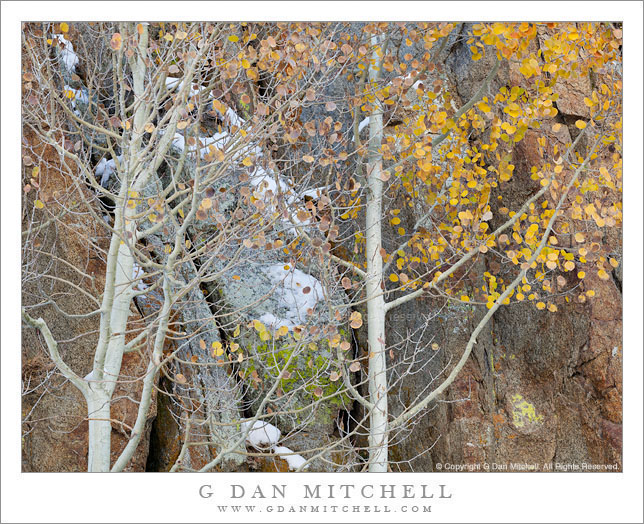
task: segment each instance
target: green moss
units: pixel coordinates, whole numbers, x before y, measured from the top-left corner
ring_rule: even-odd
[[[260,390],[268,390],[273,384],[272,372],[283,368],[296,351],[287,369],[287,377],[280,380],[279,387],[284,394],[284,398],[289,397],[289,393],[295,392],[294,401],[289,402],[289,409],[298,409],[307,407],[320,398],[318,387],[322,392],[322,397],[336,395],[318,405],[316,413],[316,424],[330,424],[340,409],[344,409],[351,405],[352,401],[350,397],[344,390],[342,379],[332,382],[329,375],[334,371],[341,372],[334,364],[336,362],[335,349],[330,348],[327,339],[317,339],[313,341],[296,341],[292,331],[282,337],[272,336],[272,340],[262,341],[258,332],[252,329],[243,329],[237,341],[246,358],[240,365],[244,373],[245,380]],[[305,422],[308,412],[297,413],[298,422]],[[347,337],[346,329],[339,329],[341,336]],[[253,371],[257,372],[256,379],[252,378]],[[279,397],[275,402],[279,404]]]

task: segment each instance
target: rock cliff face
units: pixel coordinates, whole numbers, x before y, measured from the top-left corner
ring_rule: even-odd
[[[413,462],[399,464],[402,470],[430,471],[436,463],[473,464],[484,462],[502,464],[519,463],[538,464],[540,470],[545,463],[590,463],[622,466],[622,308],[620,264],[609,281],[589,277],[582,282],[567,282],[566,287],[579,283],[581,292],[579,299],[563,306],[555,313],[546,313],[524,303],[500,309],[494,316],[463,371],[450,389],[445,402],[441,402],[416,425],[413,438],[404,440],[394,447],[395,460],[418,456]],[[537,183],[530,179],[530,167],[538,162],[536,136],[528,136],[514,149],[515,176],[504,188],[503,206],[516,210]],[[449,73],[462,99],[469,99],[491,67],[491,58],[473,63],[467,46],[454,45],[447,60]],[[557,85],[559,117],[565,125],[589,114],[582,98],[591,94],[591,78],[566,79]],[[436,369],[461,355],[467,340],[467,325],[465,331],[456,327],[446,333],[438,328],[430,334],[444,350]],[[602,240],[621,261],[621,233],[617,230]],[[508,69],[500,72],[498,84],[521,85],[520,75]],[[564,125],[554,138],[564,145],[570,143],[578,131]],[[399,321],[418,312],[411,309],[390,320],[390,333],[401,328]],[[458,312],[447,311],[448,323],[457,324]],[[586,289],[595,289],[595,297],[588,301],[582,292]],[[424,455],[418,455],[433,444],[432,450]]]
[[[187,340],[181,347],[168,340],[168,348],[182,359],[158,385],[160,390],[129,471],[168,471],[178,458],[186,439],[196,442],[221,432],[218,444],[189,450],[182,462],[194,470],[206,465],[225,442],[240,434],[237,426],[216,430],[240,418],[284,410],[290,415],[276,417],[281,430],[290,434],[284,443],[294,450],[317,450],[331,445],[334,450],[314,457],[312,470],[333,471],[353,469],[367,443],[363,435],[347,443],[342,437],[345,426],[360,424],[363,413],[345,394],[304,411],[314,398],[334,393],[336,385],[327,378],[334,368],[334,348],[314,345],[317,336],[332,324],[351,344],[350,354],[363,357],[367,352],[364,328],[354,331],[325,311],[314,311],[318,279],[331,286],[338,304],[347,299],[335,273],[314,264],[283,269],[290,262],[270,237],[250,247],[238,238],[237,248],[243,261],[234,277],[225,267],[203,257],[181,267],[181,278],[191,282],[202,265],[215,267],[211,281],[189,292],[190,305],[177,320]],[[470,359],[445,396],[412,425],[392,435],[391,466],[392,471],[435,471],[436,464],[523,463],[543,465],[550,462],[622,465],[622,322],[621,264],[607,281],[595,277],[565,282],[564,289],[579,286],[579,298],[561,305],[556,313],[539,311],[527,303],[501,308],[480,335]],[[69,315],[63,324],[53,305],[43,306],[41,315],[48,322],[67,362],[81,377],[89,373],[98,336],[98,317],[74,318],[96,307],[104,282],[104,254],[109,238],[86,206],[101,214],[101,208],[90,191],[73,187],[67,168],[60,168],[60,158],[25,128],[23,136],[23,157],[40,156],[48,161],[40,166],[40,197],[53,212],[66,210],[58,225],[48,225],[24,238],[23,259],[26,263],[23,303],[31,306],[55,295],[57,306]],[[465,304],[456,307],[439,298],[421,298],[389,313],[387,320],[387,345],[393,347],[410,340],[405,351],[390,353],[391,414],[395,416],[438,384],[462,353],[472,330],[486,309]],[[41,340],[34,330],[22,331],[23,376],[30,389],[23,401],[24,436],[23,471],[84,471],[87,465],[87,412],[82,396],[48,365]],[[451,38],[444,50],[445,66],[436,74],[452,91],[456,106],[469,99],[492,67],[492,55],[474,63],[467,45]],[[137,352],[126,355],[112,413],[113,460],[126,445],[127,429],[133,425],[146,362]],[[583,100],[598,79],[577,77],[557,85],[560,130],[549,135],[563,145],[571,144],[577,132],[570,122],[589,115]],[[504,185],[502,206],[515,210],[538,184],[530,178],[530,167],[539,162],[537,134],[529,132],[513,153],[514,177]],[[225,471],[287,471],[287,461],[253,456],[253,450],[247,449],[218,468]],[[227,343],[239,344],[239,364],[231,375],[216,366],[220,355],[209,350]],[[157,306],[153,295],[139,298],[130,318],[131,338],[135,336],[145,316]],[[181,419],[190,410],[169,398],[179,392],[188,405],[200,405],[199,426],[186,438]],[[261,398],[292,353],[298,348],[278,391],[279,402],[265,407]],[[316,321],[298,345],[293,336],[299,305]],[[402,202],[388,203],[400,210],[401,225],[411,230],[423,212]],[[229,221],[241,206],[224,191],[214,220]],[[167,230],[151,238],[147,247],[159,262],[166,256],[164,246],[175,232]],[[207,242],[215,227],[205,221],[190,234],[196,247]],[[505,68],[489,89],[522,82],[516,70]],[[621,262],[621,234],[618,230],[601,239]],[[209,349],[208,368],[195,368],[189,364],[203,342]],[[280,342],[272,338],[270,348],[262,334],[283,325],[289,334]],[[504,271],[479,264],[467,277],[474,288],[487,270]],[[382,245],[388,253],[396,249],[399,238],[386,232]],[[328,93],[346,96],[350,89],[340,77]],[[311,178],[311,187],[322,185],[327,173],[318,173]],[[32,196],[26,195],[26,209],[36,214]],[[205,337],[201,321],[213,318]],[[364,369],[354,376],[356,384],[365,378]],[[588,288],[596,291],[592,300],[583,294]],[[291,281],[285,280],[280,271],[291,271]],[[61,284],[61,280],[76,282],[76,288]],[[192,388],[176,381],[179,374]],[[260,318],[261,328],[248,322]],[[24,232],[30,217],[23,217]],[[213,398],[213,391],[226,393]]]

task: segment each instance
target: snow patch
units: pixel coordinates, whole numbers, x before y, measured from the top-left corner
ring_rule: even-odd
[[[246,440],[250,445],[257,449],[271,448],[276,445],[281,437],[281,432],[278,428],[271,424],[263,421],[255,421],[251,428],[250,426],[250,422],[242,422],[241,427],[244,432],[250,428],[247,435]]]
[[[284,264],[274,264],[264,269],[272,284],[276,287],[274,295],[278,301],[277,309],[284,310],[284,318],[279,318],[269,312],[262,316],[271,325],[279,327],[283,325],[291,329],[298,325],[306,323],[306,318],[310,310],[314,309],[317,303],[324,298],[323,288],[321,283],[314,277],[295,268],[284,269]]]
[[[142,291],[150,287],[142,281],[143,277],[144,279],[145,274],[144,270],[135,262],[132,269],[132,280],[138,282],[135,287],[137,289]]]
[[[243,432],[249,431],[246,438],[247,443],[256,449],[262,450],[266,450],[279,455],[285,454],[279,457],[287,461],[290,470],[297,470],[306,463],[306,459],[298,454],[294,454],[294,451],[287,447],[277,445],[281,437],[281,431],[275,426],[264,421],[256,421],[252,423],[248,421],[241,424],[241,428]]]
[[[211,145],[219,149],[223,150],[225,146],[231,139],[230,135],[226,132],[222,132],[220,133],[216,133],[211,137],[203,137],[199,139],[202,145],[200,152],[200,156],[202,159],[211,153],[210,147]]]
[[[59,55],[62,62],[69,73],[74,73],[79,61],[78,55],[74,51],[73,45],[61,34],[57,34],[53,36],[58,40],[59,44]]]
[[[290,470],[297,470],[306,463],[306,459],[298,454],[293,454],[293,451],[287,447],[281,446],[276,446],[273,451],[277,454],[285,454],[289,453],[291,455],[286,455],[279,457],[287,461]],[[307,469],[308,465],[307,466],[303,469]]]
[[[358,130],[359,134],[370,122],[370,117],[367,117],[364,119],[359,123]]]
[[[224,120],[230,125],[238,127],[242,127],[246,122],[245,120],[238,115],[232,108],[228,108],[224,116]]]
[[[116,161],[113,159],[108,160],[104,157],[97,165],[95,169],[95,174],[97,178],[100,177],[100,182],[101,186],[106,187],[109,180],[111,176],[116,170]],[[123,155],[117,155],[117,160],[122,163]]]
[[[75,89],[70,86],[66,84],[64,87],[64,91],[67,95],[67,92],[70,92],[74,95],[70,97],[73,107],[76,108],[76,101],[80,102],[86,105],[89,105],[89,97],[87,92],[81,89]]]
[[[259,317],[259,321],[268,327],[271,327],[273,330],[278,329],[283,326],[285,326],[291,330],[293,327],[290,322],[284,320],[277,317],[271,313],[265,313]]]
[[[314,188],[306,190],[301,193],[300,194],[301,197],[307,197],[315,199],[319,199],[329,188],[329,186],[321,186],[323,187]]]
[[[165,82],[166,89],[169,91],[181,91],[185,85],[185,81],[180,78],[170,77],[166,77]],[[189,99],[199,94],[200,90],[198,84],[191,84],[190,91],[188,97]]]

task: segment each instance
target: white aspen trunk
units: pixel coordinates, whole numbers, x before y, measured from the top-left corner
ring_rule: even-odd
[[[366,239],[367,275],[366,282],[368,343],[369,359],[368,376],[369,398],[374,406],[370,413],[369,454],[369,472],[387,472],[388,466],[388,401],[387,373],[385,353],[385,321],[386,309],[382,290],[383,278],[383,261],[381,253],[382,223],[382,195],[383,191],[382,170],[382,157],[380,151],[383,135],[383,114],[381,102],[375,97],[369,125],[369,148],[367,174]],[[378,76],[378,70],[371,66],[368,78],[375,83]],[[371,40],[374,45],[378,45],[378,39],[375,35]],[[374,52],[374,61],[377,65],[380,61]]]
[[[110,466],[111,444],[110,446],[111,434],[110,409],[111,395],[107,392],[99,384],[91,384],[87,399],[89,425],[88,472],[110,472]]]
[[[135,210],[126,205],[130,191],[144,187],[146,180],[142,166],[138,165],[138,156],[147,112],[143,100],[144,94],[145,58],[147,51],[147,26],[139,37],[139,56],[130,61],[132,67],[134,93],[141,100],[134,114],[134,123],[128,149],[129,157],[125,165],[125,171],[116,203],[114,227],[107,263],[108,267],[101,318],[101,336],[95,357],[89,392],[86,397],[90,422],[88,449],[88,471],[110,472],[111,434],[110,410],[112,397],[119,377],[125,348],[125,335],[133,295],[132,282],[134,259],[129,243],[136,240]],[[104,324],[108,324],[110,329],[105,329]]]

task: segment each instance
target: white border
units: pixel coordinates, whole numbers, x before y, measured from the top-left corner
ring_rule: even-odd
[[[642,205],[642,16],[642,2],[216,2],[2,2],[2,23],[2,254],[2,522],[225,522],[233,515],[216,513],[213,502],[200,499],[196,493],[201,484],[213,484],[220,494],[227,484],[288,483],[290,488],[305,483],[392,483],[401,484],[444,483],[454,495],[450,501],[434,501],[432,514],[306,514],[262,513],[260,518],[238,513],[238,521],[290,522],[304,521],[317,522],[351,520],[357,522],[425,521],[460,522],[642,522]],[[355,474],[301,474],[295,477],[279,474],[200,474],[172,476],[161,474],[129,475],[21,474],[19,429],[20,325],[20,234],[18,225],[20,213],[19,161],[20,141],[20,20],[114,20],[118,19],[181,20],[330,20],[460,20],[465,14],[469,20],[611,20],[624,22],[625,87],[624,236],[624,474],[524,474],[519,478],[514,474]]]

